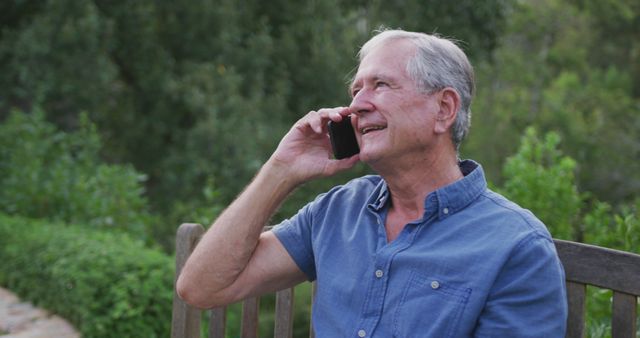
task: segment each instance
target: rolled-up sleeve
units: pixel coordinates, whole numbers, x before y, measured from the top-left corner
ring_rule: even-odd
[[[315,259],[314,258],[311,239],[312,231],[312,219],[309,204],[303,208],[293,217],[284,221],[273,228],[273,232],[286,249],[289,254],[301,270],[306,274],[309,281],[312,281],[316,279]]]

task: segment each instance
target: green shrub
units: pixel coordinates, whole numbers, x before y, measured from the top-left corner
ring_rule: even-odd
[[[144,177],[129,166],[117,165],[108,165],[101,162],[98,155],[102,145],[94,125],[85,117],[80,118],[80,128],[74,132],[62,132],[46,121],[42,112],[36,111],[30,114],[15,112],[0,126],[0,211],[5,213],[93,226],[123,229],[140,237],[144,236],[146,225],[151,223],[151,217],[147,210],[147,202],[142,195],[144,191],[142,184]]]
[[[575,239],[577,225],[579,220],[581,206],[583,198],[576,188],[574,172],[576,164],[574,160],[562,154],[558,147],[560,140],[558,134],[552,132],[545,135],[544,139],[539,139],[534,128],[529,127],[522,138],[518,152],[507,159],[503,169],[505,182],[500,192],[524,207],[530,209],[548,226],[551,233],[555,238],[570,239]]]
[[[122,233],[108,232],[76,226],[69,226],[8,216],[0,214],[0,283],[26,299],[59,314],[74,324],[84,337],[168,337],[170,330],[174,269],[173,259],[158,251],[146,248],[142,242]]]
[[[621,205],[615,208],[605,202],[600,202],[596,201],[594,205],[584,218],[585,242],[607,247],[631,252],[640,253],[640,199],[636,199],[635,203]]]

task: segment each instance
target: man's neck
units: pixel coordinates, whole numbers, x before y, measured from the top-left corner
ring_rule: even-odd
[[[424,199],[430,193],[442,187],[449,185],[462,178],[463,175],[459,167],[457,157],[455,153],[445,152],[403,165],[399,163],[390,170],[380,173],[388,185],[391,197],[391,210],[411,219],[417,219],[421,217],[424,211]]]
[[[426,161],[419,161],[410,166],[404,167],[400,165],[394,166],[396,170],[380,173],[387,183],[390,194],[390,204],[385,223],[385,228],[388,242],[395,240],[407,223],[422,218],[424,211],[424,201],[427,194],[461,179],[463,175],[457,163],[457,159],[455,155],[448,158],[436,157]]]

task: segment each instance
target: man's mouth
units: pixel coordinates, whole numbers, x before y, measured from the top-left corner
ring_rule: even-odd
[[[384,129],[387,127],[385,126],[369,126],[361,128],[359,130],[362,135],[364,135],[370,132]]]

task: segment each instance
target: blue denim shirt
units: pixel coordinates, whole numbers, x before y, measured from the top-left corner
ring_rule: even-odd
[[[384,225],[390,197],[386,183],[378,176],[364,176],[319,196],[293,217],[274,228],[274,232],[302,271],[312,280],[318,280],[312,315],[317,337],[510,337],[564,337],[567,310],[563,270],[548,230],[533,214],[488,189],[482,168],[474,161],[463,161],[460,165],[465,177],[428,195],[425,200],[425,211],[422,218],[406,225],[395,241],[387,242]]]

